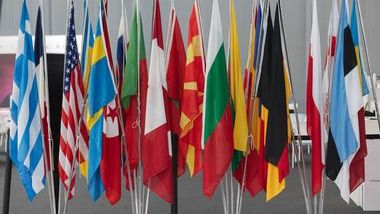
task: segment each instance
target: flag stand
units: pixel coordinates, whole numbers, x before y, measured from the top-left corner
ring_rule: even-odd
[[[12,167],[12,161],[10,160],[9,153],[9,141],[10,133],[8,129],[6,136],[5,149],[6,161],[6,165],[4,181],[3,208],[3,214],[9,214],[10,200],[11,187]]]

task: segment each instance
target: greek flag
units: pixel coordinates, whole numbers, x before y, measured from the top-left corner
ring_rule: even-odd
[[[44,187],[45,183],[45,173],[43,157],[42,137],[41,130],[41,119],[39,109],[39,103],[37,81],[35,69],[35,64],[32,39],[28,10],[27,9],[26,0],[24,0],[22,7],[20,24],[18,38],[18,50],[15,62],[13,87],[10,107],[11,117],[10,138],[9,155],[19,174],[30,202]]]

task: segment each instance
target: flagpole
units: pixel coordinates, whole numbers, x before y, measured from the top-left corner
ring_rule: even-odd
[[[177,174],[178,174],[177,170],[178,164],[177,166],[178,148],[178,136],[172,132],[170,133],[172,152],[172,159],[171,161],[172,165],[173,193],[173,203],[170,205],[171,209],[171,214],[177,214],[178,212],[178,179]],[[177,16],[173,13],[177,12],[175,10],[175,5],[174,0],[171,0],[170,13],[169,18],[168,31],[166,41],[166,47],[165,49],[167,52],[167,57],[171,56],[170,55],[169,50],[170,52],[170,47],[172,35],[174,33],[175,19],[173,19],[173,16]],[[166,61],[166,68],[168,62],[167,58]]]
[[[300,158],[300,162],[298,162],[297,163],[298,167],[297,167],[300,175],[301,183],[305,199],[305,201],[307,213],[311,213],[311,209],[310,192],[309,186],[306,183],[307,180],[305,170],[305,165],[302,146],[302,142],[300,129],[299,116],[297,102],[294,92],[292,77],[290,69],[286,40],[286,37],[283,24],[283,21],[281,5],[281,0],[278,0],[279,6],[280,25],[284,49],[285,53],[285,57],[286,61],[285,62],[287,69],[288,74],[290,83],[290,85],[293,97],[293,102],[295,113],[297,130],[298,138],[298,146],[300,154]],[[302,171],[301,168],[300,163],[301,162],[302,166]]]
[[[45,165],[48,165],[47,169],[50,169],[48,173],[45,172],[45,174],[48,174],[47,179],[48,186],[49,190],[49,195],[51,202],[51,206],[53,205],[52,209],[52,213],[56,213],[57,212],[55,192],[53,172],[54,168],[53,161],[54,161],[53,156],[53,152],[52,145],[53,141],[51,129],[50,111],[49,90],[48,83],[49,83],[48,79],[47,62],[46,43],[45,34],[45,30],[44,7],[44,0],[40,0],[41,10],[41,20],[43,40],[43,46],[44,48],[43,55],[44,61],[43,59],[44,77],[45,75],[44,82],[45,80],[44,87],[46,107],[46,113],[48,133],[48,148],[44,148],[45,152],[45,159],[49,158],[49,161],[45,161]],[[48,158],[47,155],[46,149],[48,149],[49,153],[49,157]],[[41,107],[44,108],[44,106]],[[42,145],[45,146],[45,144]]]
[[[359,0],[356,1],[356,2],[358,9],[358,14],[360,21],[360,27],[363,38],[363,42],[364,46],[366,59],[368,70],[368,75],[370,76],[370,80],[372,91],[373,96],[375,103],[376,115],[379,129],[380,131],[380,117],[378,103],[377,95],[376,91],[375,84],[372,77],[371,62],[369,58],[368,48],[367,44],[366,33],[364,28],[364,24],[362,16],[361,5],[359,2]]]
[[[125,134],[125,126],[124,124],[122,111],[121,100],[118,89],[117,91],[116,89],[116,98],[117,102],[116,103],[118,106],[118,114],[119,126],[120,124],[122,134],[121,138],[122,148],[124,148],[120,151],[125,151],[126,159],[126,163],[125,164],[127,168],[128,185],[129,185],[131,201],[132,212],[133,214],[137,214],[137,211],[135,205],[134,207],[136,199],[135,195],[135,191],[132,184],[131,173],[129,158],[127,144]],[[123,70],[124,72],[124,68],[126,56],[127,39],[126,38],[128,34],[127,21],[126,16],[125,5],[124,0],[121,0],[122,12],[123,23],[124,27],[123,43],[123,48],[125,48],[123,59],[123,68],[118,68]],[[123,158],[120,159],[123,160]],[[124,167],[124,162],[123,165]]]
[[[64,191],[64,201],[63,214],[65,214],[67,209],[67,205],[72,179],[73,174],[72,172],[74,168],[74,165],[76,165],[76,161],[75,157],[78,150],[78,143],[75,139],[76,143],[74,149],[74,157],[72,165],[71,163],[71,168],[69,174],[69,179],[68,192]],[[67,9],[66,13],[67,17],[66,24],[66,39],[70,31],[68,29],[70,21],[71,2],[72,0],[67,0]],[[61,193],[62,188],[62,184],[60,181],[59,190],[58,213],[60,214],[61,212],[61,206],[62,206],[61,202],[61,198],[62,194]],[[80,112],[81,114],[79,122],[79,128],[81,125],[83,112],[84,112],[85,105],[86,104],[84,103]],[[66,62],[66,53],[64,56],[64,62]],[[67,48],[67,42],[66,40],[65,47],[65,51]],[[64,68],[63,75],[65,78],[65,70]],[[87,95],[84,99],[86,103],[87,98]],[[78,136],[79,131],[74,135]],[[65,79],[64,77],[63,80]]]
[[[66,27],[65,38],[67,38],[68,32],[69,21],[70,17],[69,18],[70,10],[70,1],[72,0],[66,0],[66,15],[67,19],[66,20]],[[62,213],[61,212],[61,208],[62,204],[61,199],[63,193],[62,192],[62,183],[59,178],[59,184],[58,201],[58,214]],[[65,67],[63,70],[63,82],[65,79]],[[65,43],[65,51],[67,47],[67,40]],[[66,60],[66,53],[64,56],[64,63]]]
[[[0,19],[1,21],[2,10],[3,0],[0,0]]]
[[[143,214],[142,204],[143,196],[143,190],[142,171],[143,173],[142,164],[142,159],[141,136],[142,132],[141,127],[141,94],[140,85],[141,87],[140,80],[140,64],[139,66],[140,60],[140,41],[141,37],[140,32],[141,28],[140,21],[141,23],[140,17],[139,0],[136,0],[136,10],[137,15],[136,19],[137,25],[137,47],[138,45],[137,52],[137,61],[138,67],[137,65],[138,76],[137,74],[138,79],[137,83],[138,97],[137,101],[138,105],[137,109],[138,113],[138,119],[137,123],[138,127],[138,169],[137,174],[138,190],[137,194],[138,198],[138,214]]]
[[[227,171],[225,175],[226,179],[226,190],[228,201],[228,206],[226,206],[230,209],[227,211],[233,213],[233,203],[234,199],[232,190],[233,188],[232,175],[233,174],[228,171],[231,171],[232,173],[232,168],[230,165],[230,170],[227,170]],[[231,31],[231,23],[230,23],[229,24],[228,41],[227,54],[226,54],[228,62],[227,65],[228,65],[227,72],[228,73],[232,72],[231,71],[229,67],[230,63],[230,55],[231,49],[230,51],[231,45],[230,41],[231,41],[230,35]],[[229,13],[230,21],[231,22],[231,18],[232,12],[231,14],[232,2],[234,0],[228,0],[229,2]],[[231,177],[231,181],[229,181],[230,175]],[[216,0],[218,1],[220,0]]]
[[[69,195],[70,195],[72,181],[74,176],[77,174],[72,172],[74,172],[76,168],[77,162],[76,158],[75,158],[77,153],[79,149],[80,130],[80,128],[75,132],[77,132],[75,136],[76,136],[76,142],[74,148],[74,153],[73,163],[71,164],[71,168],[69,174],[68,190],[65,196],[64,207],[63,214],[66,214],[67,207]],[[86,101],[82,104],[82,108],[80,112],[79,124],[78,127],[81,127],[82,125],[83,119],[83,115],[85,108],[87,100],[87,94],[84,100]]]
[[[12,162],[9,155],[9,142],[10,136],[10,132],[9,128],[6,135],[5,148],[6,160],[6,164],[4,180],[4,185],[3,204],[3,214],[9,214],[10,200],[11,191],[12,173]],[[0,6],[1,8],[1,4]]]
[[[248,156],[250,152],[250,147],[252,144],[252,127],[253,123],[252,119],[255,117],[253,115],[255,111],[255,105],[254,105],[252,110],[252,105],[250,105],[249,114],[249,120],[248,133],[249,133],[246,146],[246,152],[244,160],[244,165],[242,183],[238,188],[237,200],[236,209],[236,214],[240,214],[241,212],[242,203],[245,186],[246,178],[246,173],[248,160]],[[246,67],[250,67],[249,63],[251,63],[254,67],[253,63],[255,62],[249,62],[252,56],[252,45],[251,47],[252,39],[252,35],[254,26],[251,24],[249,43],[248,62],[248,66]],[[256,10],[255,12],[256,4],[257,6],[256,0],[253,0],[252,11],[252,15],[251,22],[253,23],[255,19],[256,15]],[[247,79],[247,84],[250,84],[249,79],[252,78],[249,70],[248,73],[249,77]],[[253,99],[252,98],[252,93],[250,98],[247,95],[247,101],[250,102],[255,100]],[[256,36],[255,34],[255,38],[256,40]],[[251,91],[253,88],[252,86]],[[252,81],[254,81],[253,78]],[[249,95],[249,93],[246,94]],[[249,85],[248,88],[249,90]]]
[[[332,54],[332,47],[331,47],[330,48],[327,59],[328,71],[328,86],[327,103],[325,107],[326,107],[330,106],[331,98],[331,92],[332,78],[334,70],[333,70],[335,62],[335,55],[333,59]],[[323,168],[322,173],[323,174],[322,181],[322,189],[320,193],[319,204],[319,214],[323,214],[324,206],[324,201],[327,177],[325,168]],[[327,146],[329,142],[327,142],[325,146],[323,144],[324,154],[327,154]],[[332,36],[331,38],[329,34],[328,43],[329,41],[329,47],[332,43]],[[327,121],[326,128],[327,132],[329,129],[330,123],[331,122]],[[338,7],[339,15],[340,13],[341,7]],[[332,1],[338,1],[335,3],[339,4],[338,0],[334,0]],[[329,120],[329,116],[325,119]],[[339,36],[339,31],[337,37],[338,38]],[[332,10],[334,10],[333,7]],[[329,114],[328,112],[327,115]]]

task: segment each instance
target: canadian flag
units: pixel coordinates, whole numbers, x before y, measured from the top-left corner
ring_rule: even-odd
[[[113,101],[104,108],[103,138],[103,147],[102,158],[100,166],[102,179],[107,198],[111,204],[116,204],[120,200],[121,196],[121,141],[119,131],[120,130],[117,105],[114,99]]]

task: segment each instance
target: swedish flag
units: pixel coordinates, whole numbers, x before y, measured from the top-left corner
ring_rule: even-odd
[[[102,154],[102,146],[103,124],[104,117],[103,112],[104,107],[113,100],[116,94],[116,91],[112,69],[105,42],[105,33],[109,33],[103,30],[103,16],[105,16],[103,1],[100,1],[99,17],[96,30],[94,46],[92,57],[92,62],[88,88],[88,103],[87,122],[90,133],[89,152],[88,175],[88,189],[91,197],[94,201],[98,199],[104,190],[100,175],[100,165]]]

